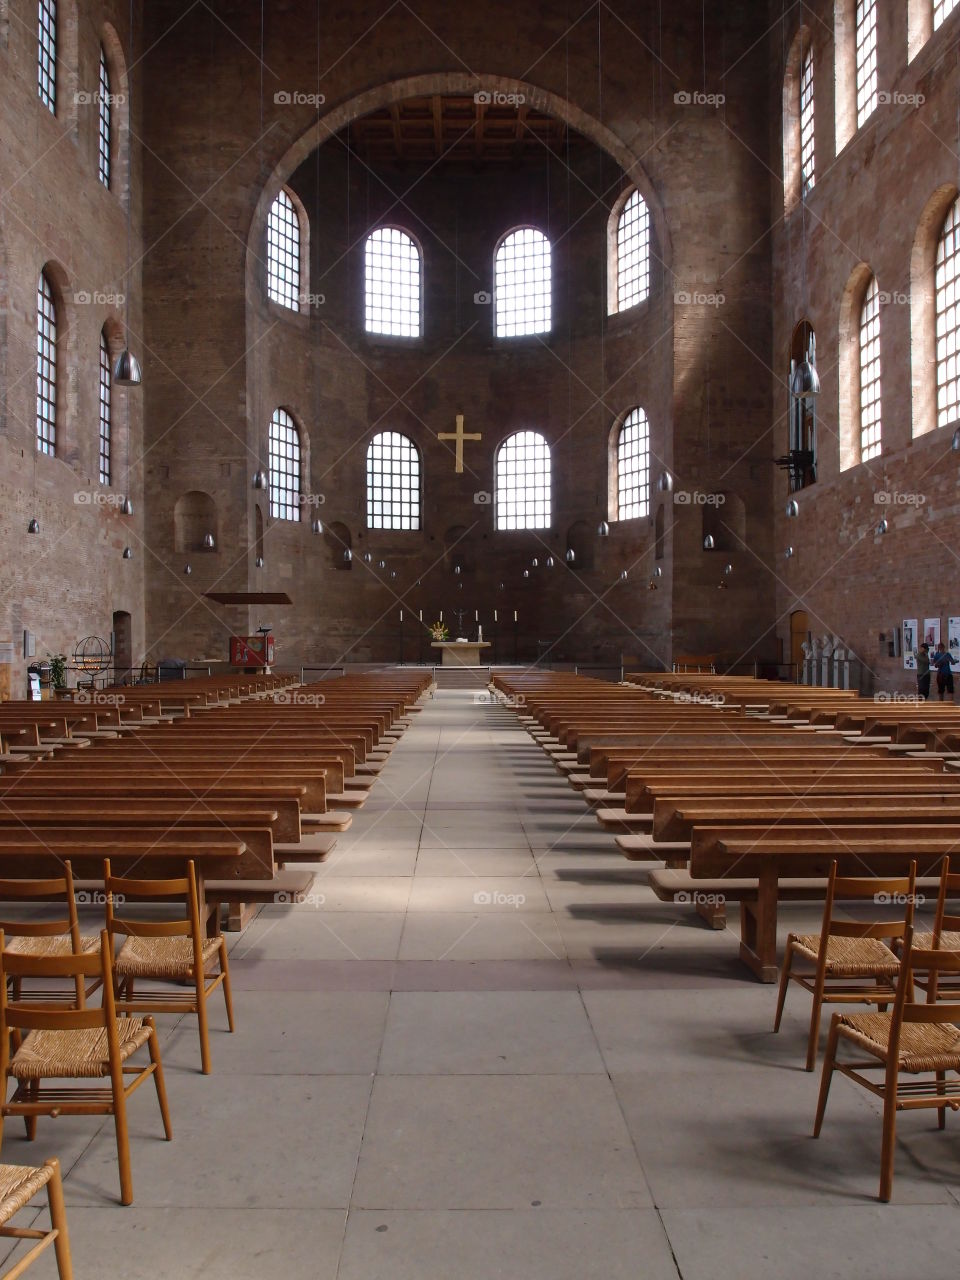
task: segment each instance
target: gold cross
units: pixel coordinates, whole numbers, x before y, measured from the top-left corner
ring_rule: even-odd
[[[456,441],[456,451],[455,474],[463,474],[463,444],[465,440],[474,440],[479,441],[482,437],[480,433],[469,433],[465,434],[463,430],[464,418],[462,414],[457,414],[456,419],[456,433],[437,433],[437,437],[442,441],[451,440]]]

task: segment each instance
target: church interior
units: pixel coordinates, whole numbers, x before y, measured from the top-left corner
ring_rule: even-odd
[[[411,1280],[873,1276],[953,1277],[960,1236],[960,736],[952,670],[960,661],[960,228],[960,3],[956,0],[540,0],[529,9],[487,0],[474,9],[424,0],[0,0],[0,1275]]]

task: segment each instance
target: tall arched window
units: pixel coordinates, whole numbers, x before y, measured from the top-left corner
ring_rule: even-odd
[[[418,530],[421,526],[421,466],[419,453],[413,441],[400,432],[388,431],[374,435],[367,449],[367,525],[369,529]]]
[[[638,304],[648,298],[650,287],[650,220],[647,204],[638,190],[634,190],[627,198],[617,218],[615,253],[615,290],[610,290],[611,313],[625,310]]]
[[[876,277],[872,276],[865,293],[860,313],[859,336],[860,371],[860,460],[865,461],[880,455],[881,450],[881,365],[880,342],[880,305]]]
[[[300,311],[301,285],[301,233],[300,220],[292,199],[285,189],[281,189],[270,208],[267,225],[267,276],[268,296],[272,301],[296,311]]]
[[[506,235],[497,250],[495,261],[495,332],[498,337],[510,337],[550,332],[552,323],[552,275],[550,242],[543,233],[532,227],[525,227]]]
[[[37,66],[39,99],[47,106],[51,113],[56,114],[56,70],[57,48],[57,9],[56,0],[38,0],[38,59]]]
[[[496,458],[496,522],[498,530],[533,529],[549,528],[551,521],[551,461],[549,445],[541,434],[531,431],[521,431],[507,438],[499,448]]]
[[[56,451],[57,393],[57,325],[56,306],[52,287],[45,271],[38,278],[37,295],[37,379],[36,424],[37,448],[41,452],[52,456]]]
[[[105,51],[101,44],[100,55],[98,106],[99,128],[99,179],[109,190],[111,178],[112,101],[109,72]]]
[[[933,0],[933,27],[934,31],[938,30],[941,25],[957,5],[958,0]]]
[[[855,41],[857,128],[861,127],[878,105],[877,55],[877,0],[856,0]]]
[[[954,423],[960,418],[960,280],[960,200],[951,205],[944,222],[937,247],[935,273],[936,319],[937,415],[937,425],[941,427]]]
[[[111,364],[106,333],[101,331],[99,349],[99,483],[110,486],[112,480],[111,453],[111,424],[112,412],[111,395],[112,387]]]
[[[801,190],[803,195],[815,185],[815,130],[814,73],[812,44],[808,46],[801,60],[801,67],[799,93],[800,129],[800,164]]]
[[[367,237],[365,249],[365,330],[370,333],[402,337],[419,337],[421,333],[421,257],[419,248],[407,233],[395,227],[379,227]]]
[[[612,514],[614,519],[623,520],[647,516],[649,512],[649,426],[646,412],[637,406],[627,414],[617,432],[615,461],[616,479],[616,507]]]
[[[301,501],[301,446],[299,430],[290,414],[282,408],[276,408],[271,420],[269,432],[269,477],[270,515],[274,518],[296,521],[300,521]]]

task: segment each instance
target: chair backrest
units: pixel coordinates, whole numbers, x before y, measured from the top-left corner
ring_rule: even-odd
[[[27,904],[53,900],[64,903],[67,916],[41,921],[15,920],[0,920],[0,930],[8,937],[46,937],[70,934],[72,949],[75,953],[80,951],[80,936],[71,863],[68,859],[64,863],[64,875],[60,877],[40,879],[20,879],[0,878],[0,905],[11,903]]]
[[[104,877],[106,904],[106,927],[112,939],[115,934],[149,938],[183,936],[193,936],[196,950],[201,946],[201,931],[195,865],[191,859],[188,863],[186,876],[167,879],[139,879],[113,875],[109,859],[104,862]],[[136,902],[176,902],[184,904],[184,916],[159,920],[139,917],[131,912],[132,904]]]
[[[882,939],[891,940],[904,937],[908,929],[912,928],[916,896],[916,861],[912,862],[908,876],[878,878],[841,876],[837,874],[837,862],[833,861],[830,869],[821,936]],[[883,918],[866,921],[851,921],[835,919],[833,912],[837,900],[871,901],[879,909],[884,907]],[[825,959],[825,948],[821,948],[821,956]]]
[[[947,899],[960,897],[960,872],[951,870],[950,858],[945,856],[942,868],[934,926],[934,946],[939,948],[941,935],[945,932],[960,932],[960,915],[947,912]]]
[[[106,1028],[111,1054],[119,1055],[112,973],[112,957],[108,934],[104,929],[100,935],[100,952],[71,953],[53,957],[20,956],[5,950],[4,935],[0,930],[0,1064],[4,1072],[9,1061],[11,1031],[24,1032],[35,1030],[71,1031]],[[9,996],[7,979],[23,977],[64,978],[82,982],[84,978],[100,977],[103,988],[103,1003],[98,1007],[68,1008],[31,1000],[29,991],[16,1000]]]
[[[920,949],[912,947],[913,928],[905,936],[904,951],[893,1008],[889,1047],[888,1069],[895,1060],[899,1047],[902,1025],[912,1023],[933,1024],[960,1023],[960,1003],[937,1000],[937,985],[941,976],[948,976],[955,980],[960,978],[960,950],[944,949]],[[925,974],[926,998],[922,1003],[915,999],[915,979],[918,974]],[[936,1053],[932,1050],[931,1059],[935,1061]]]

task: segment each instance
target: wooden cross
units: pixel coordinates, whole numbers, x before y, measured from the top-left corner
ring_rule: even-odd
[[[465,434],[463,430],[464,418],[462,414],[457,414],[456,419],[456,433],[436,433],[440,441],[452,440],[456,442],[456,451],[455,474],[463,474],[463,444],[465,440],[474,440],[479,441],[482,437],[480,433],[469,433]]]

